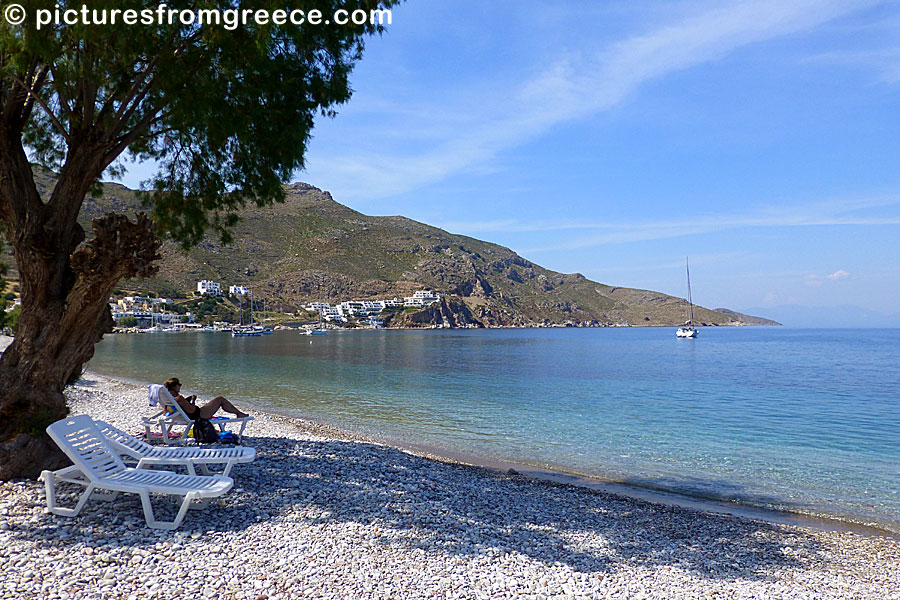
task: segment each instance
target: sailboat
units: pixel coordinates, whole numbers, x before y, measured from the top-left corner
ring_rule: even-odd
[[[326,335],[327,331],[322,320],[322,316],[319,312],[319,322],[317,326],[313,328],[301,327],[300,330],[301,335]]]
[[[236,326],[232,328],[232,337],[252,337],[261,336],[262,332],[254,328],[253,323],[253,315],[252,292],[250,295],[250,325],[243,325],[242,318],[243,320],[243,312],[242,308],[243,302],[243,296],[241,296],[239,308],[240,314],[240,325]]]
[[[688,319],[685,325],[677,329],[676,334],[677,338],[696,338],[699,334],[699,329],[693,326],[693,309],[691,289],[690,281],[689,264],[687,257],[686,260],[686,269],[688,289],[688,298],[689,308]]]

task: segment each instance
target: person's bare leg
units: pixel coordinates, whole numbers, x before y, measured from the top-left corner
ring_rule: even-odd
[[[248,414],[237,409],[232,403],[222,396],[218,396],[201,407],[199,409],[201,418],[211,419],[220,408],[227,412],[231,413],[240,418],[248,416]]]

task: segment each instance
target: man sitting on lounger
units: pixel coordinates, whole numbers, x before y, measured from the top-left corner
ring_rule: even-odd
[[[249,415],[237,409],[232,403],[222,396],[218,396],[202,406],[196,406],[197,396],[193,395],[186,398],[180,394],[181,384],[178,378],[173,377],[166,381],[164,386],[190,419],[195,420],[198,418],[211,419],[220,408],[227,412],[234,414],[237,418],[243,418]]]

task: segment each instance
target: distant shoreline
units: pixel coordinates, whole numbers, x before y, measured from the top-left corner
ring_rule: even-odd
[[[580,325],[552,324],[554,325],[488,325],[481,327],[442,327],[438,326],[420,327],[354,327],[350,328],[344,327],[328,328],[327,331],[376,331],[383,330],[410,331],[449,330],[460,331],[464,330],[525,329],[652,329],[676,329],[682,324],[668,325]],[[695,326],[699,329],[710,328],[785,327],[781,322],[773,325],[765,324],[712,324]],[[116,328],[110,333],[119,334],[138,334],[142,332],[133,328]],[[276,328],[296,331],[304,328],[302,326],[295,326],[275,325]],[[213,333],[207,332],[185,331],[180,333]]]

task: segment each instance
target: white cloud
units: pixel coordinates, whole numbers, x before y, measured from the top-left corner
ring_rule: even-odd
[[[311,157],[307,170],[344,200],[370,199],[406,192],[448,177],[452,174],[488,164],[500,153],[545,133],[559,124],[610,109],[623,101],[643,84],[671,73],[718,59],[743,46],[781,36],[804,31],[873,3],[873,0],[765,0],[730,2],[647,32],[624,39],[596,53],[571,53],[560,57],[557,62],[514,91],[494,90],[495,103],[483,102],[466,106],[467,119],[461,124],[459,105],[436,105],[421,112],[429,118],[432,130],[444,132],[425,151],[400,153],[373,149],[357,155]],[[435,126],[433,120],[453,119],[455,128]]]
[[[760,227],[877,226],[900,226],[900,217],[868,217],[855,214],[870,209],[900,205],[900,198],[893,196],[877,196],[869,198],[858,198],[821,202],[787,208],[781,207],[764,207],[753,213],[690,215],[681,219],[624,223],[567,221],[527,223],[513,221],[446,222],[438,225],[449,231],[463,233],[494,231],[544,232],[549,231],[584,231],[597,233],[573,237],[562,243],[550,247],[522,249],[526,252],[572,250],[607,245],[665,239],[734,229]]]
[[[804,284],[808,287],[820,287],[828,281],[840,281],[849,278],[851,274],[843,269],[839,269],[833,273],[823,276],[816,274],[807,274],[804,279]]]

